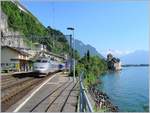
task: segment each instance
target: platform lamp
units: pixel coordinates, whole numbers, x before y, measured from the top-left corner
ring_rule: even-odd
[[[74,60],[72,57],[73,61],[73,80],[75,83],[75,50],[73,53]],[[73,45],[73,49],[75,49],[75,44],[74,31],[75,29],[71,27],[69,27],[66,29],[72,31],[72,37],[74,42]],[[70,42],[72,43],[72,41]],[[71,45],[72,45],[73,44],[71,44]]]

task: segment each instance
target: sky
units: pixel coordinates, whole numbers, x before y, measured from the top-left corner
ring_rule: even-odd
[[[75,29],[74,33],[74,37],[79,40],[86,44],[89,44],[96,48],[97,51],[105,56],[110,51],[117,56],[122,56],[131,52],[138,50],[148,50],[149,44],[149,5],[147,0],[143,1],[117,1],[113,2],[109,1],[106,2],[102,1],[87,2],[73,1],[74,2],[68,1],[41,1],[40,0],[36,1],[21,0],[21,4],[25,6],[31,13],[39,19],[39,20],[45,27],[50,26],[61,31],[66,35],[72,33],[65,28],[70,27],[74,27]]]

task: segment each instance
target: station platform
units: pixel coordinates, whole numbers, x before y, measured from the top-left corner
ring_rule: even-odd
[[[78,80],[74,81],[73,82],[73,78],[68,76],[68,74],[61,72],[52,76],[44,82],[40,84],[40,85],[36,87],[31,91],[24,97],[15,104],[10,107],[7,111],[8,112],[77,112],[78,101],[79,95],[79,84]]]
[[[26,74],[34,72],[32,71],[22,71],[18,72],[13,72],[5,73],[1,73],[1,76],[4,76],[17,74]]]

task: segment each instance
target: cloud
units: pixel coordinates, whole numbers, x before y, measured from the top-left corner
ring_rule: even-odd
[[[107,50],[106,52],[103,52],[103,55],[106,57],[108,53],[110,53],[115,57],[122,57],[123,56],[131,53],[135,51],[127,50],[122,50],[124,51],[118,50],[111,50],[113,49],[109,50],[111,49]]]

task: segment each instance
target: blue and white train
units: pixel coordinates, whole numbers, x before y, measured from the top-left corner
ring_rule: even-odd
[[[40,76],[46,76],[50,73],[52,73],[58,71],[66,69],[65,68],[65,63],[61,63],[57,61],[52,60],[49,58],[40,58],[36,60],[33,65],[33,71],[39,74],[37,75]]]

